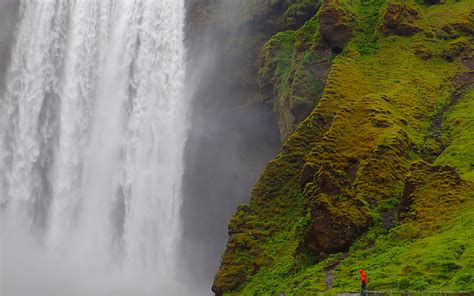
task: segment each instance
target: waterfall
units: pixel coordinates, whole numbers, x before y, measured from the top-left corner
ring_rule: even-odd
[[[146,292],[167,290],[176,277],[177,253],[180,237],[181,180],[183,172],[183,153],[186,139],[188,104],[183,90],[185,73],[184,22],[184,0],[22,0],[11,60],[6,79],[6,92],[0,103],[0,211],[2,226],[0,291],[13,293],[26,288],[52,290],[72,292],[103,290],[131,289]],[[50,288],[58,281],[64,281],[63,287]],[[85,282],[76,283],[78,277]]]

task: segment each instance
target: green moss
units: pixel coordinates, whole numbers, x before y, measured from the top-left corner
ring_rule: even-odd
[[[283,89],[288,83],[288,79],[290,72],[293,55],[293,51],[295,39],[295,31],[287,31],[285,32],[281,32],[273,36],[263,47],[261,56],[260,79],[262,83],[268,83],[270,84],[269,88],[273,88],[273,84],[278,89]],[[273,94],[269,94],[270,97]]]
[[[444,5],[434,5],[430,6],[422,5],[418,5],[418,7],[422,13],[423,17],[422,21],[425,26],[429,26],[429,31],[437,37],[444,38],[456,38],[474,32],[474,17],[472,5],[472,1],[468,0],[444,0]],[[445,8],[449,6],[449,10]]]
[[[365,250],[354,251],[336,270],[335,290],[344,291],[348,288],[344,279],[352,277],[351,288],[356,289],[357,267],[363,267],[368,270],[369,284],[370,289],[379,290],[403,288],[399,284],[407,285],[404,289],[413,290],[421,289],[436,290],[474,290],[472,283],[465,281],[466,274],[472,274],[474,259],[474,247],[472,243],[474,236],[474,216],[471,210],[465,211],[435,234],[429,237],[413,241],[407,240],[397,240],[397,232],[406,232],[406,228],[400,227],[378,238],[377,243],[372,247]]]
[[[281,152],[263,171],[252,193],[250,204],[237,212],[230,223],[231,237],[216,281],[231,281],[236,276],[234,286],[223,291],[241,295],[275,295],[283,291],[290,295],[306,295],[318,292],[334,293],[358,290],[358,269],[366,268],[369,278],[369,288],[374,290],[397,289],[419,290],[474,289],[471,282],[474,265],[474,236],[473,186],[474,92],[468,89],[456,105],[449,110],[443,124],[443,146],[431,134],[433,122],[452,102],[452,95],[457,87],[457,80],[464,71],[459,62],[450,62],[440,57],[442,52],[454,39],[466,40],[462,35],[442,40],[437,32],[450,25],[461,23],[468,14],[460,11],[460,7],[474,11],[474,3],[467,1],[449,1],[444,5],[422,6],[410,1],[405,2],[422,12],[415,25],[424,30],[409,36],[379,34],[377,23],[381,21],[385,1],[340,1],[354,16],[354,36],[342,53],[334,57],[321,55],[316,16],[298,30],[279,33],[267,43],[262,53],[261,74],[277,104],[288,107],[294,100],[301,104],[308,104],[306,94],[322,93],[313,110],[286,139]],[[311,68],[322,60],[330,62],[331,68],[324,86],[320,89],[314,83]],[[341,226],[349,227],[355,235],[344,234],[346,248],[325,248],[324,242],[340,239]],[[426,59],[416,54],[420,46],[432,55]],[[332,285],[326,286],[327,273],[335,275]],[[426,150],[433,151],[430,163],[424,161]],[[235,268],[242,268],[241,275],[234,275]]]
[[[474,39],[466,36],[461,37],[457,38],[448,43],[446,47],[442,53],[442,57],[450,61],[452,61],[457,58],[461,58],[468,59],[473,57],[473,47]]]
[[[374,52],[378,47],[377,42],[380,34],[378,30],[381,20],[381,14],[386,0],[365,1],[361,0],[359,5],[352,5],[346,4],[357,17],[358,22],[355,26],[357,47],[361,54],[369,54]]]
[[[293,1],[286,10],[284,14],[285,22],[289,28],[294,28],[299,27],[302,19],[304,20],[311,16],[315,14],[320,5],[321,0],[302,0],[298,1]]]
[[[436,160],[434,164],[446,164],[457,168],[464,177],[474,182],[474,98],[474,90],[470,89],[461,100],[449,113],[446,120],[446,125],[451,131],[452,140],[450,144]]]
[[[260,58],[260,83],[263,100],[273,105],[280,131],[282,141],[292,132],[297,124],[307,117],[321,96],[330,62],[330,53],[317,50],[319,39],[318,20],[315,15],[296,31],[291,31],[280,32],[273,36],[263,47]]]

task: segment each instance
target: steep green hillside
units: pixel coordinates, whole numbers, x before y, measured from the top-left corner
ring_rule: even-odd
[[[358,291],[358,269],[366,269],[371,290],[474,290],[474,2],[470,0],[421,1],[401,0],[323,0],[315,15],[299,28],[278,32],[263,46],[260,57],[261,98],[273,106],[284,142],[281,153],[267,165],[255,186],[249,203],[240,206],[229,223],[229,241],[213,286],[216,295],[274,295],[284,291],[289,295],[305,295],[316,292]],[[292,1],[300,6],[306,1]]]

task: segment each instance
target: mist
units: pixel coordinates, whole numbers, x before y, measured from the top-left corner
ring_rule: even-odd
[[[125,272],[119,268],[111,268],[103,266],[101,260],[93,261],[85,254],[78,256],[83,250],[80,245],[74,246],[61,250],[56,249],[50,250],[46,249],[40,239],[30,232],[18,231],[23,221],[1,214],[1,223],[0,236],[2,240],[0,246],[0,290],[4,296],[13,296],[17,295],[26,296],[62,296],[67,295],[84,296],[141,295],[157,295],[157,289],[160,295],[208,295],[203,288],[199,289],[194,286],[162,281],[152,272],[147,273],[137,270],[129,270]]]
[[[198,27],[188,19],[188,73],[194,87],[191,126],[185,152],[185,173],[183,181],[183,207],[181,212],[183,221],[183,257],[194,281],[211,285],[225,247],[228,236],[227,223],[238,205],[249,201],[252,188],[265,164],[274,157],[280,148],[280,139],[277,125],[272,109],[258,99],[258,64],[259,44],[248,44],[249,35],[259,33],[251,23],[244,20],[249,17],[245,6],[249,1],[233,1],[219,13],[225,16],[226,22],[211,22]],[[188,8],[188,13],[198,5],[205,1],[193,1]]]
[[[10,58],[10,47],[14,37],[13,35],[14,33],[20,0],[2,0],[0,3],[0,97],[2,94],[5,86],[4,84],[5,74]]]

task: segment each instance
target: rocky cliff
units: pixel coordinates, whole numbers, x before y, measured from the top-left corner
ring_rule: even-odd
[[[402,0],[373,0],[271,1],[248,1],[254,5],[248,19],[260,35],[272,34],[258,52],[259,99],[272,106],[283,142],[282,151],[263,170],[252,192],[249,203],[240,205],[229,223],[229,240],[213,285],[215,295],[275,295],[281,292],[300,295],[317,292],[358,291],[357,270],[366,268],[371,290],[397,289],[408,290],[474,290],[474,132],[474,38],[474,2],[467,0],[422,1]]]

